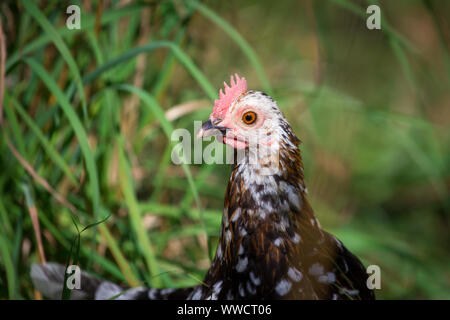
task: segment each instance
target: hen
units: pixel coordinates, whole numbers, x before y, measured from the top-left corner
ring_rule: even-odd
[[[272,98],[262,92],[247,90],[246,80],[235,75],[229,86],[225,83],[225,93],[221,90],[210,118],[202,126],[196,136],[201,138],[213,135],[236,150],[235,161],[226,192],[220,239],[214,259],[201,285],[182,289],[124,288],[107,281],[101,281],[82,272],[81,289],[73,291],[72,297],[82,299],[105,299],[118,295],[117,299],[186,299],[190,300],[213,299],[375,299],[374,293],[366,285],[368,275],[360,260],[347,249],[336,237],[322,230],[306,197],[302,160],[298,146],[300,142]],[[34,285],[49,298],[60,298],[65,267],[51,263],[43,265],[34,265],[31,272]]]

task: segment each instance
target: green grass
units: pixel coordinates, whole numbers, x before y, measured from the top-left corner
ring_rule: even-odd
[[[123,284],[180,287],[201,283],[218,239],[224,194],[231,167],[224,165],[173,165],[171,133],[179,127],[193,132],[193,120],[206,120],[223,82],[236,72],[246,77],[251,89],[263,90],[273,95],[300,139],[311,203],[324,228],[336,234],[366,264],[378,264],[382,272],[382,290],[376,293],[379,298],[450,299],[449,240],[450,115],[448,111],[450,79],[448,43],[442,21],[450,5],[437,1],[377,1],[382,9],[382,31],[370,31],[365,28],[366,2],[342,0],[292,1],[291,6],[271,1],[137,1],[123,7],[115,3],[96,14],[99,1],[93,1],[89,9],[82,6],[82,30],[69,30],[65,27],[66,5],[59,1],[36,2],[22,1],[4,4],[0,16],[7,44],[4,82],[3,119],[0,140],[0,299],[37,299],[29,277],[30,265],[41,259],[29,210],[38,214],[45,256],[48,261],[77,262],[81,268],[103,278]],[[175,105],[197,102],[202,107],[169,121],[165,113]]]

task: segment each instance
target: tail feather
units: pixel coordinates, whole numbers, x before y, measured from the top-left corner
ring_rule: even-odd
[[[92,276],[82,270],[80,279],[81,289],[72,289],[70,299],[73,300],[107,300],[111,299],[120,300],[167,300],[169,299],[182,300],[186,299],[195,287],[178,289],[160,289],[139,287],[129,288],[123,287],[108,281],[104,281]],[[31,270],[31,278],[35,288],[41,292],[47,298],[57,300],[61,299],[66,268],[60,264],[51,262],[44,264],[33,264]]]

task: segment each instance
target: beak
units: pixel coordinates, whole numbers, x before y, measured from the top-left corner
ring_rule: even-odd
[[[218,126],[214,126],[211,121],[211,119],[208,119],[207,121],[203,123],[201,128],[199,130],[196,135],[197,138],[203,138],[219,134],[225,135],[227,130],[230,128]]]

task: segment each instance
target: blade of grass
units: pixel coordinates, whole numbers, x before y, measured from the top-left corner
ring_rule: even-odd
[[[9,219],[2,197],[4,196],[0,197],[0,218],[2,222],[2,233],[4,233],[6,235],[11,235],[13,234],[13,230],[10,219]]]
[[[10,98],[15,108],[20,115],[27,124],[38,139],[41,143],[44,148],[57,166],[65,173],[75,186],[78,186],[78,182],[66,162],[61,156],[54,148],[48,140],[44,135],[40,129],[27,113],[21,106],[17,100],[13,97]]]
[[[51,233],[62,246],[67,249],[70,249],[70,243],[63,234],[58,227],[53,224],[47,217],[44,212],[39,215],[40,220],[45,228],[48,229]],[[108,272],[119,280],[122,281],[126,280],[124,277],[122,272],[117,268],[115,264],[112,263],[107,259],[101,256],[95,252],[94,257],[94,261],[96,261],[104,270]],[[90,257],[92,250],[89,249],[82,246],[81,249],[81,253],[86,257]],[[99,225],[99,229],[101,229],[102,225]]]
[[[6,51],[6,45],[5,36],[3,32],[2,21],[1,17],[0,20],[0,124],[4,123],[3,122],[3,108],[4,96],[5,74]]]
[[[117,86],[117,88],[126,91],[133,93],[139,96],[146,106],[151,109],[160,123],[162,128],[170,143],[172,144],[171,137],[173,131],[173,127],[171,123],[166,119],[165,114],[162,108],[160,107],[155,98],[145,91],[130,85],[125,84]],[[204,222],[203,212],[201,209],[201,205],[199,195],[196,187],[190,170],[188,166],[185,161],[182,161],[182,168],[185,174],[194,197],[198,208],[200,212],[202,223],[205,226]],[[205,233],[208,244],[209,240],[208,234],[205,227]],[[208,258],[209,256],[209,250],[208,252]]]
[[[86,124],[88,120],[87,107],[87,103],[82,81],[81,75],[78,67],[68,48],[61,37],[50,22],[48,20],[41,12],[32,1],[20,0],[22,4],[26,10],[41,26],[46,33],[50,35],[52,41],[59,51],[66,62],[75,80],[78,90],[82,104],[83,112]]]
[[[138,205],[138,202],[135,195],[131,177],[130,169],[125,155],[123,138],[119,136],[117,140],[119,156],[119,172],[122,191],[129,209],[129,213],[133,227],[135,231],[141,251],[145,258],[151,281],[152,286],[160,287],[162,285],[161,278],[153,276],[159,273],[159,269],[151,242],[142,222],[142,214]]]
[[[169,140],[173,131],[172,125],[166,118],[164,113],[162,109],[154,98],[146,92],[140,89],[127,85],[123,85],[118,87],[135,93],[139,95],[146,105],[150,107],[154,113],[156,117],[161,124],[165,133]],[[196,205],[200,213],[200,217],[201,223],[204,229],[204,233],[206,238],[206,243],[207,255],[208,259],[211,259],[213,254],[208,231],[200,201],[199,195],[189,167],[184,160],[182,163],[182,168],[185,173],[191,191],[196,203]],[[173,145],[172,141],[169,143]]]
[[[38,251],[41,263],[46,263],[45,253],[44,252],[41,233],[40,228],[38,215],[38,211],[35,204],[29,185],[25,183],[26,184],[22,184],[22,188],[25,196],[26,203],[31,219],[35,236],[37,243]]]
[[[154,201],[155,201],[159,198],[161,194],[163,189],[163,185],[166,175],[166,171],[168,167],[170,162],[170,158],[172,149],[170,145],[168,146],[167,146],[161,158],[158,169],[155,176],[154,181],[154,189],[151,195],[150,199]]]
[[[180,217],[181,212],[183,209],[178,206],[174,206],[162,204],[153,201],[140,202],[141,211],[146,212],[157,215],[164,216],[172,218],[176,218]],[[222,212],[219,210],[209,210],[205,209],[203,211],[206,224],[215,227],[219,225],[222,219]],[[190,208],[186,210],[189,218],[198,221],[201,219],[200,211],[198,209]]]
[[[98,228],[101,234],[108,246],[115,260],[123,274],[127,282],[131,286],[137,286],[140,282],[138,278],[134,273],[120,249],[117,243],[105,224],[99,224]]]
[[[9,126],[15,141],[17,143],[17,147],[21,154],[25,155],[26,151],[24,139],[22,132],[22,130],[17,119],[16,115],[10,105],[10,101],[8,93],[6,96],[5,94],[5,114],[7,118],[7,122]],[[4,128],[1,130],[5,130],[5,126]],[[6,134],[3,136],[6,137]]]
[[[22,247],[23,233],[23,225],[24,215],[25,215],[22,210],[18,216],[15,228],[14,240],[12,248],[12,256],[13,262],[15,269],[16,274],[19,274],[20,262],[20,255]]]
[[[47,180],[46,180],[40,176],[29,162],[27,162],[14,146],[7,137],[5,137],[8,145],[9,149],[17,160],[33,179],[52,195],[55,199],[69,209],[74,212],[76,211],[72,204],[71,204],[63,197],[49,184]]]
[[[94,221],[97,221],[99,216],[100,202],[99,182],[98,181],[97,170],[94,158],[94,153],[91,149],[88,142],[87,135],[77,115],[64,94],[58,86],[55,81],[45,70],[45,69],[34,60],[26,57],[25,61],[38,75],[56,98],[67,117],[76,135],[85,160],[87,170],[90,180],[90,184],[92,197],[94,217]]]
[[[210,99],[217,99],[217,94],[216,90],[209,81],[193,62],[188,55],[183,52],[178,46],[169,41],[163,41],[154,41],[146,45],[134,48],[107,62],[94,70],[83,77],[83,83],[87,84],[93,81],[102,75],[104,72],[113,68],[121,63],[133,58],[142,53],[147,53],[162,48],[167,48],[171,50],[182,65],[188,70]],[[73,84],[71,90],[73,92]]]
[[[159,74],[152,91],[153,94],[159,102],[172,77],[175,64],[175,58],[172,52],[166,57],[166,59]],[[180,45],[184,37],[185,33],[185,29],[183,26],[178,32],[173,41],[176,45]]]
[[[8,288],[8,294],[10,299],[16,299],[17,284],[17,280],[12,259],[7,243],[7,239],[1,231],[0,233],[0,252],[2,259],[2,261],[5,267],[7,284]]]
[[[12,66],[14,66],[21,58],[53,41],[50,34],[44,34],[28,44],[17,52],[9,56],[8,60],[6,62],[5,71],[8,72]],[[117,9],[113,9],[103,13],[101,19],[101,24],[102,26],[118,20],[127,15],[140,11],[145,4],[143,3],[138,3]],[[95,16],[87,13],[83,12],[83,28],[70,30],[65,25],[57,30],[58,34],[62,37],[69,36],[74,36],[79,33],[89,29],[90,30],[94,28],[95,24]]]
[[[268,78],[265,73],[262,65],[260,62],[258,57],[252,48],[248,43],[235,28],[220,16],[212,10],[203,4],[198,1],[188,1],[189,5],[191,5],[198,10],[201,14],[221,28],[240,48],[244,54],[245,54],[255,70],[262,84],[263,88],[269,95],[274,96]]]

